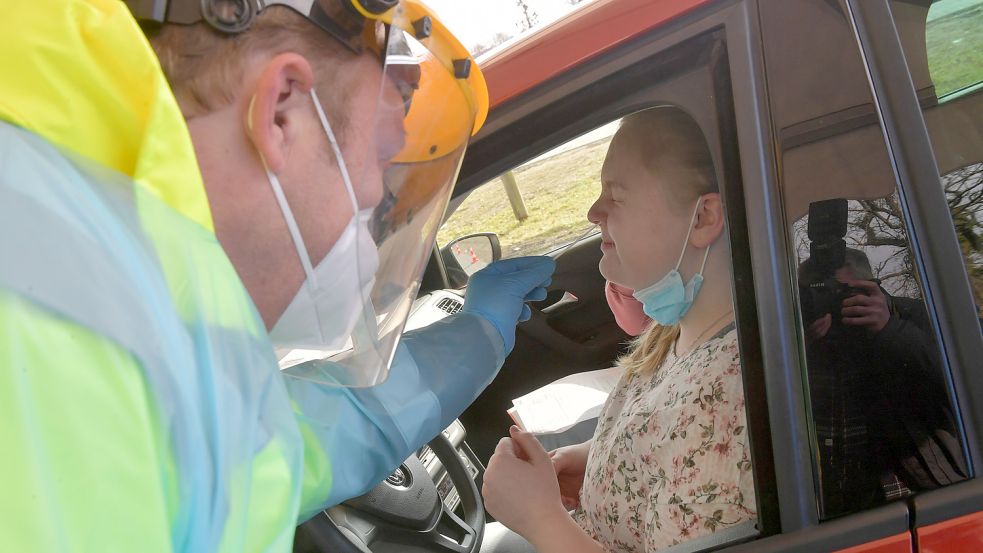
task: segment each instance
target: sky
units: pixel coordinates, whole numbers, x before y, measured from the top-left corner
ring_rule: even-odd
[[[522,13],[514,0],[423,0],[426,4],[434,10],[438,17],[461,41],[465,46],[472,50],[477,44],[489,44],[496,33],[501,32],[511,35],[517,35],[519,31],[518,23],[522,20]],[[538,14],[539,24],[544,24],[554,20],[573,9],[568,0],[526,0],[527,5]]]

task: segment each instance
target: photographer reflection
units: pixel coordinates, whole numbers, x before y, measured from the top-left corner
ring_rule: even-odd
[[[846,200],[831,200],[810,206],[809,234],[811,241],[811,256],[799,266],[798,273],[806,340],[808,378],[820,465],[820,507],[824,518],[848,513],[927,489],[931,489],[966,478],[966,471],[957,440],[941,362],[924,305],[920,300],[891,297],[873,276],[869,260],[865,252],[845,247],[846,219]]]

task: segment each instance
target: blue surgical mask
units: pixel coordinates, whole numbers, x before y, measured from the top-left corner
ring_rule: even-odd
[[[686,251],[688,243],[702,199],[700,197],[694,210],[680,256],[674,269],[652,285],[634,292],[633,296],[642,303],[645,314],[661,325],[672,325],[677,324],[690,308],[703,283],[703,274],[711,248],[707,247],[699,273],[695,275],[684,285],[679,269]]]

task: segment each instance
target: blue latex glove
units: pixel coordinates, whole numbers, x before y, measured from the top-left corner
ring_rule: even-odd
[[[473,313],[487,319],[503,336],[505,356],[509,354],[515,345],[515,325],[530,318],[531,310],[525,301],[539,301],[545,299],[547,295],[546,287],[550,284],[552,275],[556,266],[552,258],[544,256],[528,256],[497,261],[477,272],[470,277],[466,293],[463,311]]]

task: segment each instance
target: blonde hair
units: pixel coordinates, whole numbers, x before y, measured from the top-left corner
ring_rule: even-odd
[[[666,172],[671,168],[673,174],[681,177],[681,182],[673,182],[669,192],[678,207],[691,206],[699,196],[719,191],[712,157],[706,138],[698,124],[692,117],[680,108],[672,106],[660,106],[631,114],[623,119],[619,133],[628,133],[634,139],[628,143],[647,171],[653,174]],[[668,356],[680,334],[679,325],[661,325],[653,321],[642,334],[631,342],[629,352],[616,361],[630,373],[653,376]]]
[[[347,88],[346,75],[354,72],[343,71],[345,63],[356,60],[356,55],[327,33],[289,8],[274,5],[260,13],[246,32],[232,35],[219,32],[204,22],[191,25],[168,24],[148,33],[150,42],[186,118],[204,115],[230,105],[244,77],[247,61],[258,56],[273,56],[288,52],[295,52],[305,57],[313,65],[315,78],[319,84],[332,82],[331,90],[320,94],[332,123],[341,131],[347,124],[346,110],[347,98],[344,92]]]

